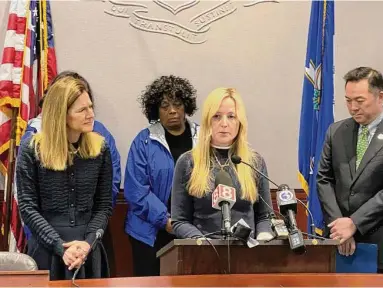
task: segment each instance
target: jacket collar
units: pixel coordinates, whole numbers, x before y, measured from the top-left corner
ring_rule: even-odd
[[[165,136],[165,130],[160,122],[159,121],[152,124],[148,127],[149,133],[149,138],[150,138],[157,141],[163,145],[170,153],[170,149],[167,143]],[[199,129],[199,125],[187,118],[186,121],[188,121],[191,131],[193,142],[193,148],[196,144],[198,139]]]
[[[35,128],[37,132],[40,132],[41,131],[42,119],[42,115],[41,113],[35,118],[33,118],[28,121],[28,125],[31,127]]]

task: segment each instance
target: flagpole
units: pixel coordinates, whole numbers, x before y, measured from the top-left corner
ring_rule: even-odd
[[[9,251],[10,222],[12,213],[13,187],[15,156],[16,139],[17,117],[19,108],[13,106],[12,111],[11,126],[10,137],[10,141],[8,153],[8,161],[7,174],[6,178],[7,178],[5,190],[5,196],[6,194],[5,200],[6,208],[5,213],[4,232],[3,251]]]
[[[37,97],[39,101],[44,95],[45,79],[46,70],[45,69],[45,60],[46,62],[44,50],[48,48],[43,46],[45,42],[44,39],[44,21],[43,17],[45,17],[45,14],[41,12],[43,12],[43,6],[42,1],[47,1],[45,0],[40,0],[39,3],[39,15],[38,19],[39,23],[39,36],[40,40],[39,45],[39,51],[40,57],[39,62],[39,66],[38,71],[39,69],[40,80],[38,92]],[[35,110],[38,111],[40,110]]]
[[[48,35],[48,30],[47,21],[48,23],[47,14],[47,1],[43,1],[42,4],[42,9],[40,15],[41,20],[43,27],[43,33],[44,33],[43,37],[44,45],[43,43],[44,51],[44,58],[43,56],[44,62],[44,67],[43,74],[44,80],[43,85],[44,83],[43,89],[43,93],[48,84]]]

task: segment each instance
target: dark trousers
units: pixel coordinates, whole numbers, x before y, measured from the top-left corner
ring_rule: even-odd
[[[150,246],[132,237],[130,237],[133,258],[133,264],[134,276],[138,277],[147,276],[160,276],[160,260],[156,257],[156,253],[163,247],[173,240],[175,236],[166,232],[165,230],[160,230],[157,235],[157,238],[153,247]]]

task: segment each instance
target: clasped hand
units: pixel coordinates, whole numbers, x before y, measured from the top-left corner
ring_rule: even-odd
[[[328,226],[330,229],[330,237],[331,239],[340,240],[340,244],[342,244],[351,238],[356,232],[356,227],[351,218],[343,217],[344,218],[339,218],[330,223]]]
[[[338,246],[338,250],[341,255],[350,256],[355,252],[356,246],[355,240],[353,236],[356,232],[356,227],[351,218],[343,217],[337,219],[328,225],[330,229],[330,239],[340,240],[340,245]]]
[[[67,265],[69,270],[72,270],[73,268],[77,268],[84,262],[88,252],[90,248],[90,245],[85,241],[79,241],[75,240],[75,241],[68,242],[63,244],[65,251],[63,257],[64,264]]]

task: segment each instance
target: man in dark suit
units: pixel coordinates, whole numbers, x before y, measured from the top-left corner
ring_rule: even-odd
[[[383,123],[383,78],[381,73],[371,68],[365,67],[359,67],[348,72],[345,76],[345,96],[348,110],[352,117],[332,124],[328,129],[317,174],[317,189],[327,227],[325,232],[333,239],[340,239],[339,252],[344,255],[352,255],[355,250],[355,242],[373,243],[378,244],[379,254],[378,270],[383,272]]]

